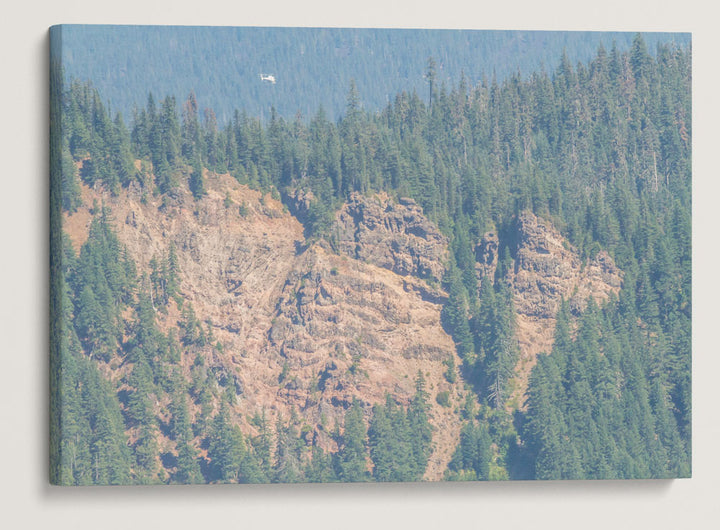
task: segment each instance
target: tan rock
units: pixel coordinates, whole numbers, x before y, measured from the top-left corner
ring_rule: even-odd
[[[462,388],[446,382],[444,361],[456,354],[453,342],[440,325],[440,313],[446,294],[438,287],[429,285],[422,277],[437,282],[442,276],[448,243],[412,200],[394,203],[387,197],[363,198],[356,194],[338,215],[341,253],[334,253],[323,240],[307,246],[302,225],[275,200],[241,185],[228,175],[206,174],[207,196],[196,202],[185,189],[169,202],[134,190],[112,197],[97,190],[84,189],[85,205],[65,221],[78,248],[86,236],[92,200],[102,200],[111,209],[117,234],[137,264],[139,272],[147,272],[152,256],[163,256],[174,242],[179,263],[183,304],[191,303],[198,319],[207,323],[220,347],[195,347],[182,351],[183,371],[188,379],[196,355],[202,355],[209,374],[236,393],[235,417],[245,434],[257,433],[249,418],[264,409],[271,426],[278,414],[287,419],[294,410],[312,429],[317,442],[330,451],[337,449],[328,433],[355,397],[363,402],[367,410],[390,394],[401,403],[408,403],[414,392],[414,380],[419,370],[424,374],[428,390],[434,449],[425,478],[439,480],[459,439],[460,420],[453,408],[439,407],[434,398],[438,391],[450,390],[452,403],[460,404]],[[167,315],[157,312],[161,329],[176,327],[181,312],[171,304]],[[160,445],[171,447],[172,441],[162,437]],[[278,382],[284,366],[288,370],[282,382]],[[193,416],[200,414],[199,407],[192,407]]]
[[[423,215],[422,210],[412,199],[403,198],[396,204],[385,193],[368,198],[355,192],[337,215],[337,235],[341,252],[365,262],[374,264],[404,276],[410,275],[436,282],[441,281],[447,259],[447,238]]]
[[[516,221],[516,242],[514,266],[508,273],[507,279],[512,287],[514,305],[516,313],[516,335],[520,348],[520,356],[511,385],[514,390],[511,398],[508,402],[510,408],[523,408],[529,375],[536,362],[537,355],[550,352],[552,348],[556,315],[562,299],[567,300],[576,311],[583,308],[591,296],[599,302],[606,300],[612,293],[617,294],[622,284],[622,274],[606,251],[601,251],[593,258],[583,263],[578,252],[549,221],[540,218],[529,212],[521,212]],[[499,242],[493,231],[485,235],[476,248],[478,278],[494,276],[497,265]]]

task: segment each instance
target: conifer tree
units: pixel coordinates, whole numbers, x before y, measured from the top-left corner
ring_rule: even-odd
[[[223,401],[218,412],[213,420],[209,438],[208,456],[210,460],[211,480],[222,482],[237,482],[240,468],[245,448],[243,437],[238,427],[231,423],[229,406]]]
[[[338,475],[340,480],[348,482],[362,482],[368,480],[368,475],[366,458],[367,452],[367,431],[362,408],[360,402],[356,399],[345,415],[344,431],[341,438],[341,445],[338,454]]]

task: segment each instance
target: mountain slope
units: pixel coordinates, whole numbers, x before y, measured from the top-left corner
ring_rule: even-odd
[[[578,252],[559,232],[551,223],[527,211],[521,213],[515,221],[511,238],[514,243],[513,253],[514,257],[513,266],[502,279],[508,281],[511,287],[515,313],[516,335],[520,351],[520,357],[514,371],[513,391],[508,404],[511,409],[525,408],[525,399],[530,373],[535,365],[539,354],[549,354],[553,347],[556,318],[562,300],[566,300],[576,314],[582,310],[591,296],[598,303],[606,302],[611,295],[617,295],[622,284],[622,273],[607,252],[600,251],[590,259],[583,260]],[[476,269],[479,280],[484,278],[493,279],[498,265],[498,251],[500,243],[496,232],[487,232],[476,247]]]
[[[453,342],[439,323],[444,292],[411,274],[419,272],[411,268],[400,274],[372,262],[333,252],[325,242],[306,243],[301,224],[277,201],[241,185],[227,175],[206,175],[208,195],[195,203],[188,191],[181,191],[171,199],[145,196],[133,187],[116,197],[84,187],[84,204],[74,214],[65,216],[65,227],[77,249],[86,240],[93,202],[109,208],[118,237],[142,272],[152,273],[152,261],[168,254],[171,244],[176,250],[180,274],[179,293],[184,310],[191,306],[198,321],[203,322],[216,347],[185,348],[182,361],[185,378],[190,382],[197,354],[218,379],[230,379],[236,398],[233,414],[244,432],[255,434],[255,427],[247,420],[264,411],[270,421],[299,413],[324,450],[338,450],[329,432],[357,397],[368,415],[373,404],[383,403],[387,394],[405,406],[412,400],[417,372],[423,373],[430,397],[447,390],[457,404],[463,391],[444,377],[449,356],[459,365]],[[429,413],[435,448],[424,477],[439,480],[458,441],[460,421],[453,409],[440,406],[432,399]],[[408,212],[429,231],[406,242],[402,251],[419,255],[428,244],[437,251],[422,260],[425,267],[439,275],[443,269],[442,257],[447,255],[447,242],[423,217],[417,205],[395,205],[396,210]],[[183,311],[171,301],[166,312],[155,312],[161,331],[182,327]],[[103,369],[110,380],[119,380],[124,364],[114,369],[112,363]],[[377,254],[377,247],[388,243],[381,239],[360,244],[365,251]],[[402,253],[387,247],[384,252],[401,260]],[[356,196],[355,205],[367,201]]]

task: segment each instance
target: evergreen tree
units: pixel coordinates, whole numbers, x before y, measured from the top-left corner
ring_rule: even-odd
[[[208,456],[210,461],[211,480],[222,482],[237,482],[240,468],[245,448],[243,437],[238,427],[231,423],[230,412],[228,405],[223,401],[218,412],[213,420],[209,438]]]
[[[299,437],[296,429],[291,420],[286,424],[284,424],[281,417],[278,417],[276,428],[276,447],[274,469],[274,481],[286,483],[298,482],[302,480],[302,470],[301,466],[303,442]]]
[[[413,475],[416,480],[421,478],[424,474],[433,448],[432,443],[432,428],[429,422],[427,411],[428,413],[429,406],[427,400],[426,382],[422,373],[419,369],[415,382],[416,392],[407,411],[409,427],[410,439],[413,461]]]
[[[451,333],[454,339],[459,353],[464,362],[471,366],[474,361],[474,344],[470,329],[467,300],[467,293],[463,284],[458,270],[452,267],[447,274],[449,278],[448,301],[443,308],[442,313],[443,321],[446,327]]]
[[[367,430],[361,405],[358,400],[354,400],[352,405],[345,415],[345,424],[337,459],[338,476],[340,480],[348,482],[358,482],[367,481],[369,477],[366,460],[367,452]]]
[[[191,160],[193,160],[189,182],[189,187],[195,199],[199,199],[205,195],[206,193],[204,181],[203,170],[198,157],[197,156]]]

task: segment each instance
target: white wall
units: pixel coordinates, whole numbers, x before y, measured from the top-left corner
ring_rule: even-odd
[[[492,527],[497,528],[711,528],[720,522],[717,395],[720,351],[714,338],[718,290],[713,276],[720,254],[716,246],[718,174],[715,163],[718,141],[718,41],[717,12],[702,0],[608,0],[592,2],[590,8],[571,0],[497,1],[485,8],[476,0],[366,0],[349,4],[327,0],[264,1],[245,6],[238,0],[119,0],[113,5],[94,0],[37,0],[5,3],[1,19],[0,144],[0,228],[3,236],[0,257],[0,450],[0,526],[7,528],[226,528],[408,528]],[[47,27],[57,23],[104,23],[422,27],[497,29],[563,29],[692,31],[694,59],[694,264],[694,478],[689,480],[648,482],[271,486],[255,487],[52,488],[47,485],[47,140]]]

